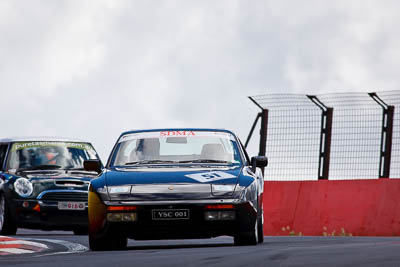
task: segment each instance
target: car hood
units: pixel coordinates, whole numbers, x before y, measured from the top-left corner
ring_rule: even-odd
[[[213,168],[209,167],[195,168],[131,168],[121,169],[117,168],[106,172],[106,183],[109,188],[115,186],[131,186],[130,193],[120,194],[109,194],[110,200],[155,200],[178,199],[200,199],[229,196],[233,194],[233,191],[213,193],[210,184],[236,185],[242,168],[236,167],[222,167]]]

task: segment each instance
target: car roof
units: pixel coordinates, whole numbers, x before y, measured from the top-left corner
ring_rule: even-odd
[[[127,134],[144,132],[148,132],[175,131],[205,131],[224,132],[229,133],[235,135],[232,131],[224,129],[208,128],[161,128],[157,129],[137,129],[123,132],[121,135],[122,136]]]
[[[63,142],[75,142],[86,143],[90,143],[90,142],[74,138],[61,137],[49,136],[26,136],[22,137],[14,137],[0,138],[0,143],[19,142],[23,142],[40,141],[44,141]]]

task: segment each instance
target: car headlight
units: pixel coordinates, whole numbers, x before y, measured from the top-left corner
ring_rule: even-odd
[[[213,195],[224,195],[228,194],[229,195],[233,194],[236,185],[232,185],[216,184],[212,184],[211,186],[211,190]]]
[[[130,194],[131,190],[131,186],[108,186],[108,193],[111,195],[117,195],[126,194]]]
[[[16,180],[14,184],[14,189],[16,193],[22,197],[28,197],[32,194],[33,190],[33,186],[31,182],[28,179],[24,178],[20,178]]]

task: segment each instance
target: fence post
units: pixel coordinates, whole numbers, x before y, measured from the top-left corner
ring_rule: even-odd
[[[267,134],[268,116],[268,109],[263,109],[261,113],[261,120],[260,135],[259,154],[257,155],[261,156],[265,156],[266,154],[266,148]]]
[[[251,97],[248,98],[263,111],[259,112],[261,113],[258,113],[245,144],[246,149],[249,142],[255,127],[259,119],[260,117],[261,119],[260,136],[259,151],[258,155],[261,156],[265,156],[266,154],[266,143],[267,139],[268,119],[268,109],[265,109],[259,104]],[[262,172],[264,175],[264,168],[262,168]]]
[[[253,124],[252,128],[246,141],[245,147],[247,147],[248,143],[249,142],[255,126],[259,118],[261,117],[260,138],[259,148],[259,152],[258,155],[261,156],[265,156],[266,154],[266,145],[267,135],[268,115],[268,109],[265,109],[251,97],[249,97],[250,100],[262,110],[257,116],[256,119]]]
[[[259,119],[262,115],[262,113],[258,113],[254,122],[248,136],[246,141],[245,143],[245,147],[246,149],[252,136],[254,130]]]
[[[315,95],[307,95],[308,98],[322,110],[321,120],[320,143],[319,159],[318,174],[318,180],[329,179],[330,156],[331,144],[332,130],[333,112],[333,108],[325,106]]]
[[[388,105],[374,92],[372,93],[368,93],[370,97],[382,107],[383,111],[382,125],[380,153],[379,174],[379,178],[390,178],[390,169],[392,146],[393,123],[394,115],[394,106]]]

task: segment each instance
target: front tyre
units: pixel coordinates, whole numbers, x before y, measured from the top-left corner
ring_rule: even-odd
[[[262,199],[261,202],[261,206],[260,204],[260,200],[258,197],[258,207],[259,209],[257,213],[258,227],[258,243],[263,243],[264,241],[264,236],[263,225],[264,219],[263,206]]]
[[[17,227],[16,225],[12,220],[11,215],[7,206],[4,194],[0,194],[0,234],[5,235],[15,235],[17,231]]]
[[[91,250],[96,251],[117,250],[122,250],[126,248],[127,246],[127,238],[122,236],[116,235],[112,235],[112,234],[108,232],[102,236],[98,237],[95,237],[89,234],[89,246]]]
[[[258,219],[256,219],[254,225],[253,230],[249,232],[241,233],[238,234],[234,236],[234,245],[237,246],[256,245],[257,245],[259,239],[258,228],[259,230],[258,223]]]
[[[261,212],[261,216],[258,219],[258,243],[263,243],[264,241],[263,223],[263,215]]]

